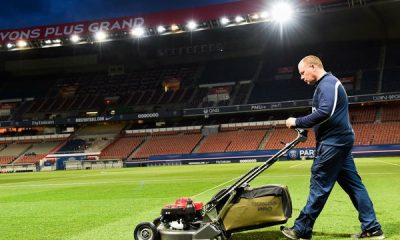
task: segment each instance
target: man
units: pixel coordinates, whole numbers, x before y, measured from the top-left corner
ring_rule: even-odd
[[[348,103],[346,92],[340,81],[330,73],[326,72],[321,61],[318,57],[310,55],[305,57],[299,62],[298,67],[301,79],[309,85],[315,85],[315,90],[312,105],[312,113],[306,116],[298,118],[287,118],[286,123],[287,127],[292,128],[296,127],[303,128],[313,127],[316,135],[316,156],[312,164],[310,184],[310,191],[306,205],[301,211],[292,228],[281,227],[282,232],[288,239],[311,239],[313,226],[324,206],[336,181],[349,196],[354,206],[358,211],[361,224],[361,233],[352,236],[353,238],[384,239],[384,235],[381,229],[381,225],[377,221],[373,205],[357,171],[351,152],[354,141],[354,133],[349,120]]]

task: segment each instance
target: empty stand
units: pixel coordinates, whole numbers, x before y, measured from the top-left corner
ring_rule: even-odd
[[[381,122],[392,121],[400,121],[400,104],[388,104],[390,105],[384,105],[382,108]]]
[[[100,155],[100,159],[127,159],[128,157],[145,139],[143,136],[128,136],[130,135],[118,138],[112,143],[103,150]]]
[[[360,107],[354,107],[350,109],[349,114],[351,123],[370,123],[374,122],[376,117],[377,107],[375,106],[364,106]]]
[[[204,141],[200,146],[198,150],[199,153],[216,152],[224,152],[247,151],[253,151],[258,149],[259,145],[266,134],[266,130],[253,130],[249,129],[245,130],[237,130],[234,128],[226,128],[225,131],[220,132],[215,134],[209,134]]]
[[[58,153],[75,152],[84,152],[84,151],[87,147],[86,141],[82,139],[72,139],[68,141],[56,152]]]
[[[260,60],[256,57],[244,57],[240,58],[236,58],[223,60],[213,61],[209,61],[206,65],[203,73],[199,81],[202,84],[218,83],[229,82],[235,82],[243,80],[251,80],[255,74],[258,64]]]
[[[186,133],[188,134],[182,133],[177,134],[175,133],[168,133],[168,135],[161,134],[161,135],[154,134],[148,138],[138,150],[138,151],[133,154],[132,158],[146,158],[152,155],[179,154],[186,154],[191,153],[203,136],[199,133]]]
[[[293,140],[297,135],[297,134],[293,129],[289,129],[285,127],[279,127],[271,129],[271,133],[269,138],[264,148],[265,150],[280,149],[285,145],[282,144],[285,144]],[[310,129],[309,128],[308,134],[308,138],[306,142],[298,144],[296,147],[299,148],[314,148],[315,146],[315,136],[314,132]]]
[[[29,143],[19,143],[21,144],[15,143],[11,143],[13,144],[7,144],[5,148],[1,151],[0,152],[0,161],[3,163],[10,163],[26,151],[33,145]]]
[[[385,123],[380,123],[358,124],[353,124],[353,128],[355,132],[356,136],[355,141],[355,145],[369,145],[392,144],[400,144],[400,122],[387,122]]]

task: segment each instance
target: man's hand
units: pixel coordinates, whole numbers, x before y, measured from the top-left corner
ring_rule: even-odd
[[[296,118],[291,117],[286,120],[286,125],[288,128],[292,128],[296,127],[296,123],[294,122],[296,122]]]

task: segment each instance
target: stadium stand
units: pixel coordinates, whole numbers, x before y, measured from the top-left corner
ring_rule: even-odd
[[[20,156],[32,146],[32,144],[28,143],[15,143],[11,144],[7,144],[7,146],[0,152],[0,156],[1,162],[10,163],[16,159]]]
[[[146,158],[152,155],[178,154],[186,154],[191,153],[203,136],[199,133],[178,133],[170,132],[170,133],[158,135],[159,134],[153,134],[150,136],[148,138],[138,150],[131,155],[131,158]]]
[[[400,47],[398,39],[381,39],[375,36],[371,38],[358,36],[349,25],[347,30],[351,37],[320,34],[330,40],[303,39],[297,35],[294,42],[286,43],[278,36],[273,35],[269,28],[256,24],[244,24],[236,27],[222,28],[212,31],[198,31],[195,38],[190,34],[172,34],[158,38],[148,37],[140,47],[132,47],[132,39],[119,39],[104,45],[100,51],[97,44],[82,44],[57,48],[18,52],[7,51],[0,57],[4,62],[4,67],[0,68],[0,95],[2,99],[18,99],[9,106],[2,108],[0,119],[16,128],[24,128],[25,121],[50,120],[49,124],[38,121],[30,127],[40,132],[51,131],[59,134],[67,127],[75,128],[72,136],[62,139],[42,142],[29,139],[0,140],[0,163],[12,163],[36,162],[50,153],[97,153],[100,160],[117,159],[127,160],[147,159],[152,155],[251,151],[281,149],[281,142],[287,142],[294,138],[294,132],[278,124],[246,126],[242,125],[224,126],[229,123],[252,123],[258,121],[283,120],[290,116],[296,117],[310,112],[307,101],[312,98],[313,90],[298,78],[297,61],[306,54],[312,53],[321,57],[327,70],[333,72],[342,82],[350,97],[361,98],[369,96],[369,100],[355,101],[350,106],[350,118],[356,132],[356,145],[370,145],[399,144],[398,133],[400,118],[398,98],[400,71]],[[216,124],[218,131],[204,134],[199,128],[194,131],[174,130],[161,132],[161,128],[191,126],[205,127]],[[74,122],[73,118],[95,118],[99,116],[114,118],[105,124]],[[311,130],[309,140],[298,148],[314,148],[315,138]],[[218,87],[225,88],[224,98],[218,98],[222,95],[214,90]],[[197,110],[197,115],[185,115],[185,110]],[[157,117],[139,117],[140,114],[161,114]],[[236,109],[228,113],[224,112],[226,105]],[[164,111],[174,116],[159,117]],[[241,111],[239,107],[244,105],[250,110]],[[266,107],[260,103],[277,103]],[[284,107],[284,103],[293,103],[288,107]],[[16,130],[14,134],[24,134]],[[140,129],[145,131],[132,133]],[[334,19],[339,21],[335,13]]]
[[[254,78],[255,73],[260,61],[257,57],[243,57],[241,58],[235,58],[226,60],[208,61],[206,64],[205,69],[199,81],[199,84],[211,84],[229,82],[238,82],[244,80],[250,80]]]
[[[350,112],[350,119],[351,123],[371,123],[375,121],[376,117],[377,107],[375,106],[363,106],[361,107],[355,107],[351,108]]]
[[[225,152],[234,139],[238,139],[234,137],[237,135],[237,131],[226,131],[228,132],[223,132],[209,135],[199,148],[197,152],[200,153],[223,152]]]
[[[284,144],[288,142],[289,142],[296,137],[296,133],[292,130],[288,129],[284,126],[278,126],[276,127],[271,129],[270,135],[269,138],[264,147],[264,149],[268,150],[275,149],[281,149],[283,145]],[[313,131],[309,129],[308,137],[307,141],[298,145],[298,148],[314,148],[315,146],[315,136]]]
[[[71,139],[65,143],[57,152],[58,153],[73,153],[84,152],[87,147],[86,141],[82,139]]]
[[[382,107],[382,111],[381,120],[382,122],[393,121],[400,121],[400,105],[398,104],[387,104]]]
[[[309,99],[313,90],[299,80],[296,63],[306,50],[310,48],[326,58],[326,67],[343,80],[349,94],[368,94],[383,91],[398,91],[396,80],[398,73],[396,66],[384,70],[382,83],[378,81],[381,71],[378,67],[380,45],[361,42],[350,42],[349,46],[336,43],[330,43],[323,47],[319,46],[298,47],[289,54],[282,54],[283,49],[279,48],[270,51],[267,59],[261,54],[250,56],[242,55],[203,62],[199,60],[198,64],[187,64],[157,65],[135,70],[126,69],[118,75],[112,75],[104,71],[78,74],[74,73],[67,73],[56,76],[51,75],[43,76],[44,82],[51,78],[55,78],[55,84],[41,86],[47,87],[45,99],[41,93],[31,92],[33,100],[20,102],[14,111],[13,119],[62,114],[72,116],[77,116],[87,111],[93,111],[103,114],[111,110],[121,113],[140,111],[147,107],[175,104],[174,106],[179,108],[223,106],[251,103],[289,101],[294,99]],[[198,87],[202,84],[233,83],[234,85],[229,101],[210,102],[207,99],[208,87]],[[163,82],[170,79],[178,79],[181,84],[178,90],[164,92]],[[243,85],[242,81],[250,81]],[[274,58],[274,63],[268,60]],[[281,93],[284,88],[285,94]]]
[[[146,139],[142,136],[133,136],[125,135],[127,136],[120,137],[118,138],[104,149],[101,153],[100,155],[100,159],[127,159],[137,148]]]
[[[225,152],[248,151],[254,151],[258,149],[261,142],[264,138],[267,130],[259,129],[256,128],[268,128],[263,126],[261,127],[253,127],[256,129],[252,129],[251,127],[244,128],[234,127],[230,127],[222,128],[220,132],[213,134],[208,135],[198,149],[197,153],[218,152]]]
[[[47,155],[56,151],[61,147],[69,136],[69,134],[57,134],[37,135],[33,136],[31,135],[23,136],[26,135],[22,132],[18,132],[19,136],[5,137],[0,137],[0,164],[7,164],[14,163],[12,164],[29,163],[37,163]],[[26,131],[26,134],[32,133],[34,131]]]
[[[400,122],[388,122],[386,123],[378,123],[358,124],[354,124],[353,126],[356,136],[355,145],[359,145],[390,144],[398,144],[400,141],[400,136],[399,132],[400,126]]]
[[[35,143],[26,151],[21,156],[16,159],[14,163],[36,163],[47,156],[49,154],[53,152],[62,142],[56,142],[58,141],[54,142],[51,142]]]

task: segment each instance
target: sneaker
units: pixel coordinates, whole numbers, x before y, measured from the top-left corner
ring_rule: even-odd
[[[364,238],[371,239],[384,239],[385,237],[383,231],[380,229],[375,231],[365,230],[358,234],[352,235],[352,238],[360,239]]]
[[[306,238],[298,235],[295,230],[292,229],[294,228],[288,228],[283,226],[282,225],[280,229],[284,236],[285,236],[290,239],[297,240],[310,240],[311,238],[312,237]]]

